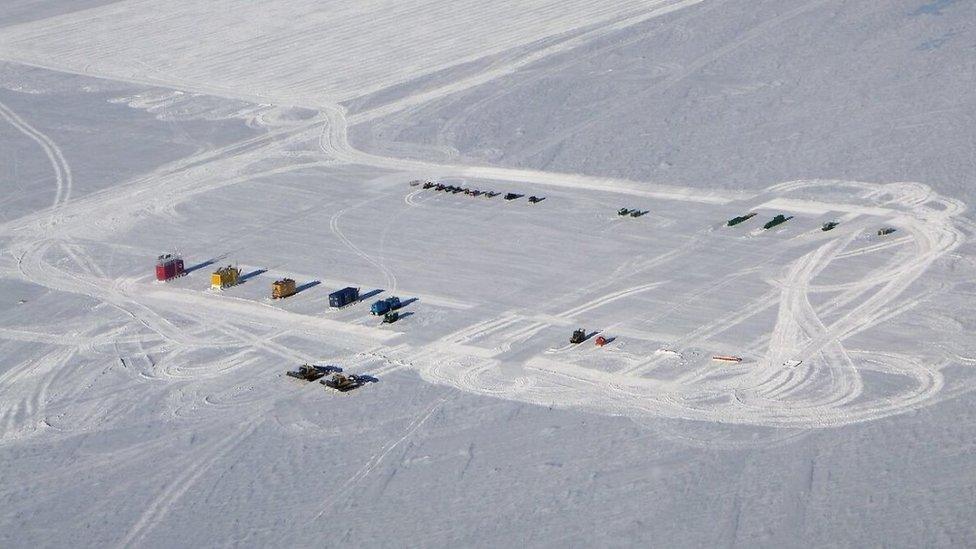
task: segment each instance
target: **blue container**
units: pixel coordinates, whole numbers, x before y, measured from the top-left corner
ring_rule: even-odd
[[[341,308],[359,300],[359,288],[347,287],[330,294],[329,299],[330,307],[335,308]]]
[[[383,315],[388,312],[401,308],[401,303],[399,297],[394,296],[375,302],[371,307],[371,314],[376,315]]]

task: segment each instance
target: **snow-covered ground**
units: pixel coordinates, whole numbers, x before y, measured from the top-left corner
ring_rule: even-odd
[[[15,0],[0,10],[0,123],[0,403],[0,546],[592,546],[963,546],[976,544],[974,459],[976,350],[971,314],[976,293],[970,182],[974,173],[976,13],[968,1],[782,2],[636,0],[619,2],[310,2],[67,2]],[[333,365],[376,381],[343,395],[283,375],[304,362]],[[152,280],[155,255],[181,251],[191,272],[166,284]],[[511,201],[409,186],[416,179],[525,196]],[[368,312],[371,301],[393,295],[406,301],[401,320],[386,326]],[[210,271],[227,263],[241,266],[245,283],[219,292],[209,289]],[[370,297],[343,310],[329,310],[328,293],[351,284]],[[280,302],[269,298],[273,279],[295,278],[301,292]],[[578,346],[567,340],[581,326],[591,337]],[[785,224],[761,230],[776,213],[792,216]],[[641,217],[618,216],[621,206],[649,211]],[[725,221],[752,211],[758,215],[732,228]],[[741,363],[713,361],[730,353]]]

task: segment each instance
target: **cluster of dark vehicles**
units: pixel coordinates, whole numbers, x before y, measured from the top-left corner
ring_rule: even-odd
[[[763,225],[763,229],[767,230],[784,223],[794,217],[792,216],[786,216],[782,214],[778,214]],[[735,217],[727,221],[726,226],[730,227],[735,226],[748,220],[757,215],[756,211],[747,214]],[[840,222],[835,220],[831,220],[823,223],[821,226],[821,231],[829,231],[839,226]],[[883,227],[877,231],[877,236],[885,236],[897,231],[892,227]]]
[[[344,374],[342,368],[330,365],[324,366],[305,364],[292,371],[285,372],[287,376],[306,382],[318,381],[326,387],[341,392],[348,392],[363,386],[368,383],[373,383],[378,381],[375,377],[364,375]]]
[[[422,188],[426,190],[433,190],[453,194],[463,193],[465,195],[475,197],[482,196],[489,199],[500,195],[502,193],[495,191],[485,191],[452,185],[448,185],[427,181],[423,183]],[[519,199],[525,195],[509,192],[502,197],[509,201]],[[533,196],[528,197],[529,202],[534,204],[545,200],[545,197]],[[420,184],[417,182],[411,182],[411,185]]]
[[[645,215],[650,212],[647,210],[624,208],[620,208],[617,212],[618,216],[624,217],[629,216],[635,218],[640,217]]]

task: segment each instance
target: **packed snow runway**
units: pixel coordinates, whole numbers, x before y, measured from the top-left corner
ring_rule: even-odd
[[[740,186],[710,179],[689,184],[667,157],[683,146],[680,133],[714,121],[685,120],[681,108],[719,104],[734,116],[751,111],[728,100],[792,85],[779,80],[722,83],[722,95],[664,92],[717,74],[722,58],[834,4],[820,0],[725,17],[743,6],[711,0],[376,2],[286,0],[153,3],[123,0],[0,27],[0,222],[0,471],[0,545],[170,546],[175,545],[553,546],[570,539],[583,545],[792,545],[811,523],[803,503],[819,490],[832,497],[819,510],[859,506],[864,492],[897,478],[922,512],[966,514],[969,503],[919,498],[932,479],[894,457],[905,448],[928,457],[962,439],[976,379],[976,347],[967,313],[976,297],[974,226],[966,200],[931,181],[859,178],[842,169],[805,170]],[[647,131],[647,151],[620,170],[573,170],[558,161],[563,145],[592,147],[580,163],[625,161],[629,153],[599,129],[603,112],[632,110],[638,131],[643,104],[613,103],[618,84],[664,104],[672,135]],[[736,139],[761,139],[771,150],[756,165],[806,148],[803,126],[767,136],[749,120],[734,125]],[[347,393],[284,375],[306,362],[369,381]],[[889,512],[894,496],[863,512],[891,518],[907,540],[928,540],[929,533]],[[155,281],[155,257],[176,252],[185,260],[186,275],[165,282]],[[648,37],[676,44],[682,60],[628,49]],[[372,302],[397,295],[403,304],[394,323],[369,313]],[[213,290],[210,273],[228,264],[240,269],[240,284]],[[329,294],[350,285],[366,297],[342,309],[329,308]],[[272,282],[287,277],[298,285],[294,296],[271,299]],[[854,539],[848,530],[822,526],[824,545]],[[959,458],[960,472],[938,476],[950,484],[966,477],[969,461]],[[518,80],[542,82],[542,93],[524,93]],[[53,529],[35,518],[49,512],[64,521]],[[649,166],[677,177],[639,177]],[[696,47],[713,32],[729,41]],[[545,133],[526,150],[520,138]]]

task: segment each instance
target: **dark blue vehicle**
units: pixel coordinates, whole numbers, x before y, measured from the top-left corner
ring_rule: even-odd
[[[347,287],[330,294],[329,297],[329,303],[331,308],[342,308],[359,300],[359,288]]]
[[[388,312],[396,310],[401,307],[401,302],[399,298],[394,296],[375,302],[371,307],[371,314],[376,315],[383,315]]]

